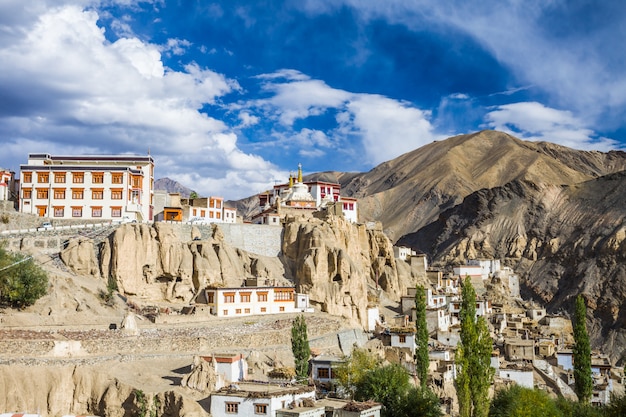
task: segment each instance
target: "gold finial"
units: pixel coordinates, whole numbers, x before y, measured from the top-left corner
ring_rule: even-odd
[[[297,182],[302,183],[302,166],[300,162],[298,165],[298,175]]]
[[[293,186],[293,176],[292,172],[290,172],[289,177],[289,187],[292,188]]]

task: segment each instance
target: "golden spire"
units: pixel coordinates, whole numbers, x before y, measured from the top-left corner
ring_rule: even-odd
[[[292,188],[293,186],[293,176],[292,172],[290,172],[289,177],[289,188]]]
[[[302,166],[300,162],[298,165],[298,174],[297,181],[298,183],[302,183]]]

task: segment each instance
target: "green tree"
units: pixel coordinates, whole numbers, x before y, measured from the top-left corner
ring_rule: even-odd
[[[605,417],[621,417],[626,416],[626,395],[622,395],[618,396],[614,395],[611,395],[611,399],[609,404],[606,408]]]
[[[356,386],[364,379],[366,374],[380,366],[380,360],[374,355],[364,348],[355,348],[350,356],[334,370],[335,377],[339,385],[348,397],[353,398],[356,390]]]
[[[406,396],[403,406],[403,411],[402,415],[409,417],[417,416],[424,417],[441,417],[443,414],[441,410],[440,400],[430,389],[421,387],[414,387],[410,388]]]
[[[489,410],[489,388],[493,379],[494,371],[490,363],[493,344],[486,321],[483,317],[476,318],[476,294],[468,276],[462,284],[462,297],[459,315],[461,324],[460,339],[457,351],[456,362],[458,367],[457,384],[457,395],[459,402],[460,417],[487,417]]]
[[[0,301],[7,303],[15,307],[20,307],[32,305],[40,298],[47,293],[48,285],[48,278],[46,273],[34,262],[32,258],[19,254],[12,254],[6,251],[3,245],[0,245]]]
[[[421,387],[427,387],[428,370],[429,366],[428,345],[428,340],[429,336],[427,327],[426,314],[426,300],[425,287],[418,285],[416,289],[415,299],[416,317],[415,323],[416,327],[416,333],[415,337],[416,347],[415,352],[416,372],[419,379]]]
[[[562,413],[557,407],[556,402],[544,391],[522,387],[514,384],[513,386],[497,391],[491,404],[489,412],[489,417],[533,417],[537,416],[548,417],[561,417]]]
[[[395,364],[381,366],[367,372],[356,386],[355,400],[362,401],[372,400],[381,403],[383,407],[382,414],[383,417],[395,417],[402,416],[406,406],[405,406],[407,395],[411,386],[408,372],[401,365]]]
[[[299,315],[294,319],[291,332],[292,336],[291,340],[292,346],[292,351],[295,362],[296,375],[299,380],[306,380],[308,376],[308,370],[310,354],[310,350],[308,338],[306,321],[303,315]]]
[[[589,338],[586,326],[586,306],[583,298],[580,294],[576,299],[574,317],[574,330],[573,328],[575,342],[573,350],[573,360],[575,384],[574,388],[580,403],[588,403],[591,398],[593,390],[593,384],[591,368],[591,351]]]
[[[189,199],[195,199],[199,198],[199,196],[197,192],[195,191],[191,191],[189,197]]]

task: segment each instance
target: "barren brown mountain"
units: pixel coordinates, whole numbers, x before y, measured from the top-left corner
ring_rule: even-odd
[[[502,186],[514,180],[526,180],[541,184],[574,184],[626,169],[626,153],[616,151],[605,153],[593,151],[580,151],[545,142],[526,142],[499,131],[483,131],[476,133],[452,137],[444,141],[434,142],[382,164],[364,174],[326,172],[315,176],[339,182],[345,195],[359,198],[359,216],[364,221],[377,220],[383,223],[386,234],[395,242],[404,235],[415,231],[437,219],[439,213],[462,202],[463,198],[480,189]]]

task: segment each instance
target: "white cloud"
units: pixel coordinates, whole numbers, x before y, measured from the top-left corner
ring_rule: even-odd
[[[184,39],[170,38],[164,46],[163,44],[160,48],[162,52],[170,53],[174,55],[179,55],[177,56],[183,55],[192,44],[192,43]]]
[[[496,107],[488,113],[485,118],[489,127],[498,130],[503,131],[524,139],[534,141],[547,141],[578,149],[607,151],[618,147],[618,142],[609,138],[597,137],[591,129],[585,127],[584,123],[573,116],[571,112],[549,108],[537,102],[521,102]]]
[[[429,120],[431,115],[429,111],[420,110],[409,103],[378,95],[355,93],[333,88],[322,81],[313,79],[295,70],[284,69],[272,74],[264,74],[257,77],[264,80],[263,89],[272,94],[269,98],[248,103],[249,108],[260,108],[269,118],[276,120],[288,129],[292,129],[296,121],[318,116],[330,111],[335,113],[336,125],[328,129],[328,134],[319,130],[307,129],[292,132],[281,140],[308,146],[302,155],[319,156],[326,152],[319,148],[342,148],[342,143],[358,138],[362,151],[356,151],[361,161],[376,164],[393,158],[430,142],[437,137]]]
[[[131,37],[122,38],[113,43],[107,41],[97,23],[99,17],[96,11],[87,11],[75,5],[41,11],[37,19],[22,18],[21,31],[12,33],[12,42],[5,42],[0,27],[0,89],[12,106],[0,108],[0,134],[3,138],[3,151],[0,155],[0,165],[8,165],[7,161],[25,163],[28,152],[44,152],[70,154],[93,153],[146,153],[149,148],[156,161],[157,177],[169,175],[173,178],[192,179],[198,183],[187,183],[203,194],[221,194],[228,198],[238,198],[254,194],[268,185],[277,171],[273,165],[259,156],[246,153],[238,148],[237,138],[223,122],[200,112],[200,108],[231,92],[240,90],[238,83],[222,75],[193,63],[186,65],[183,71],[175,71],[164,67],[159,46]],[[185,41],[173,40],[168,44],[171,51],[189,46]],[[223,179],[232,180],[234,184],[224,185]]]

